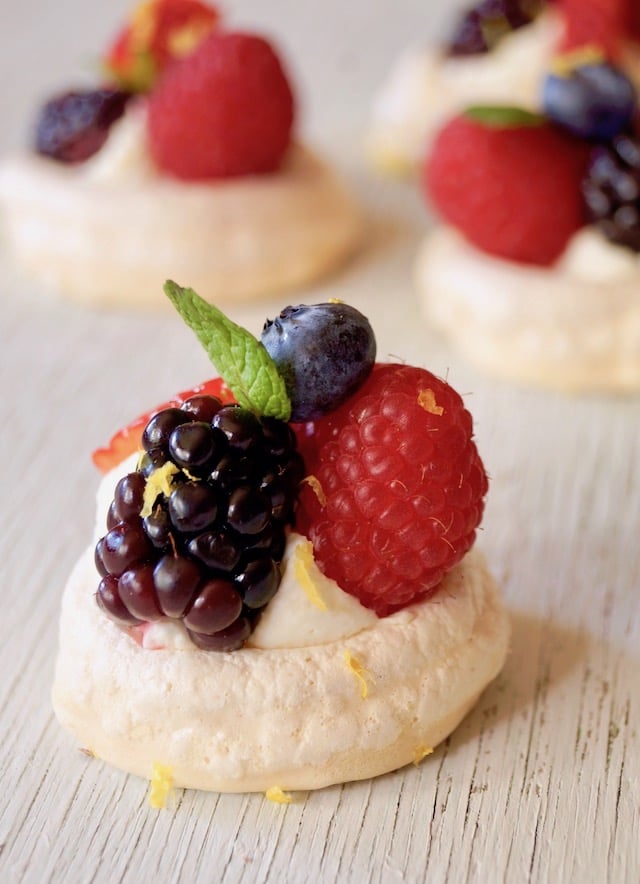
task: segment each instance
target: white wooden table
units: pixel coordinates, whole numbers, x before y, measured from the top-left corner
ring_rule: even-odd
[[[375,181],[362,166],[356,145],[369,97],[398,48],[421,32],[428,36],[441,20],[446,3],[405,3],[341,4],[251,3],[237,2],[234,20],[269,27],[294,57],[308,107],[303,127],[341,164],[373,216],[372,244],[341,277],[320,288],[233,311],[234,318],[255,332],[286,303],[341,296],[368,314],[378,332],[379,354],[425,365],[465,392],[492,484],[481,543],[502,586],[513,618],[513,647],[504,671],[453,736],[421,764],[371,781],[297,795],[289,807],[269,803],[264,797],[177,792],[171,809],[157,812],[149,807],[147,784],[83,755],[53,719],[49,699],[60,596],[67,574],[91,535],[96,474],[89,453],[136,413],[213,373],[190,334],[172,314],[142,317],[88,312],[50,299],[2,263],[2,317],[0,331],[2,514],[0,533],[2,584],[0,715],[0,879],[4,882],[235,882],[443,882],[638,882],[640,878],[640,399],[564,398],[496,383],[476,374],[431,336],[420,322],[410,283],[410,261],[427,220],[408,186]],[[93,56],[73,43],[97,49],[127,4],[121,0],[97,11],[76,0],[61,5],[25,0],[2,13],[0,76],[16,86],[3,100],[2,151],[20,144],[38,97],[68,83],[74,70]]]

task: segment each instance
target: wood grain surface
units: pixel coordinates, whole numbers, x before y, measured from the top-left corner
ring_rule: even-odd
[[[148,803],[148,784],[86,756],[56,724],[49,701],[61,591],[70,569],[91,536],[97,476],[88,454],[129,418],[213,373],[191,335],[170,313],[146,316],[91,312],[60,302],[32,285],[2,259],[0,350],[2,469],[0,680],[0,880],[4,882],[465,882],[636,882],[640,880],[640,402],[638,398],[568,397],[494,382],[477,374],[429,334],[421,323],[411,284],[411,259],[428,220],[409,185],[378,181],[361,164],[357,123],[370,93],[395,50],[416,31],[426,4],[408,3],[401,23],[389,2],[362,29],[370,37],[371,57],[354,44],[358,14],[363,22],[368,5],[361,1],[348,11],[344,34],[313,24],[322,11],[283,1],[271,4],[237,3],[240,18],[254,15],[298,49],[298,66],[304,70],[306,39],[310,48],[303,81],[317,83],[323,49],[335,64],[325,86],[308,90],[317,105],[324,98],[325,110],[310,114],[310,130],[343,170],[372,217],[369,245],[340,277],[308,291],[229,311],[257,335],[264,320],[289,302],[340,296],[368,314],[377,331],[380,358],[403,358],[448,376],[474,414],[478,443],[491,477],[489,502],[479,541],[504,591],[513,622],[512,648],[503,672],[454,734],[421,764],[369,781],[294,795],[291,805],[276,805],[260,795],[223,795],[176,791],[168,809],[156,812]],[[13,125],[27,125],[24,103],[52,82],[57,59],[47,38],[49,9],[33,0],[9,12],[15,38],[0,36],[6,51],[1,75],[25,44],[45,60],[9,102]],[[64,5],[77,32],[94,40],[117,20],[125,2],[91,15],[76,1]],[[348,101],[358,102],[358,120],[347,120],[341,98],[334,112],[327,106],[340,79],[346,77]],[[2,149],[16,142],[16,131],[3,135]],[[434,22],[448,4],[434,3]]]

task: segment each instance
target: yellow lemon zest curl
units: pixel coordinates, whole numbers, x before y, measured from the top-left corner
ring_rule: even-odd
[[[357,658],[353,657],[349,650],[345,649],[344,654],[344,658],[347,665],[359,683],[360,687],[360,695],[363,700],[368,696],[369,685],[367,680],[373,681],[371,674],[361,665]]]
[[[150,785],[149,802],[151,806],[156,809],[162,809],[166,808],[168,798],[172,791],[173,785],[173,767],[154,761]]]
[[[426,744],[421,744],[416,747],[414,754],[413,763],[417,767],[423,759],[433,753],[434,749],[425,745]]]
[[[288,793],[284,792],[279,786],[273,786],[265,791],[265,797],[271,802],[279,804],[290,804],[292,801],[292,796]]]
[[[150,474],[145,483],[143,498],[143,506],[140,514],[143,518],[151,514],[156,500],[159,495],[169,496],[174,488],[173,481],[176,474],[180,472],[179,468],[170,461],[168,461]]]
[[[327,504],[326,496],[319,481],[315,475],[308,475],[302,480],[301,484],[305,483],[309,485],[312,490],[315,494],[321,506],[323,507]]]
[[[444,411],[443,407],[437,405],[434,391],[430,388],[421,390],[418,396],[418,402],[419,406],[429,413],[440,416]]]
[[[306,541],[298,544],[295,549],[294,556],[294,571],[296,578],[301,585],[310,602],[320,610],[327,611],[327,605],[321,595],[310,574],[310,566],[313,562],[313,549],[311,541]]]

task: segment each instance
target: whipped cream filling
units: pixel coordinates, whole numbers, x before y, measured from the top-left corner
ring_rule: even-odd
[[[343,591],[335,581],[325,576],[315,563],[310,542],[298,533],[290,532],[282,565],[282,580],[275,596],[263,611],[257,626],[247,642],[247,646],[261,649],[300,648],[323,644],[347,638],[376,623],[378,618],[374,612],[362,606],[356,598]],[[152,650],[196,650],[182,621],[163,618],[134,629],[144,649]],[[96,524],[94,532],[94,543],[106,533],[106,517],[118,480],[136,468],[139,455],[135,452],[104,476],[98,488],[96,502]],[[96,585],[99,578],[96,571]]]

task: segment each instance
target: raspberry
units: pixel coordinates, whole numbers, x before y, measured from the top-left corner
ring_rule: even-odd
[[[396,364],[377,364],[366,382],[354,396],[336,410],[310,424],[298,425],[298,443],[309,477],[300,487],[296,527],[311,540],[320,570],[382,617],[435,592],[444,575],[471,547],[483,510],[483,499],[489,483],[472,437],[472,420],[459,395],[447,384],[424,369]]]
[[[208,36],[194,53],[169,68],[148,100],[148,138],[151,155],[160,169],[182,179],[209,179],[270,172],[277,169],[289,144],[294,113],[294,99],[283,67],[272,47],[262,38],[248,34],[215,32]]]
[[[160,74],[170,62],[191,52],[218,23],[219,13],[215,8],[197,0],[146,0],[134,9],[127,23],[108,50],[105,60],[106,69],[117,81],[132,90],[140,92],[146,91],[152,87]]]
[[[549,265],[562,253],[569,239],[584,223],[580,186],[588,161],[589,146],[535,117],[529,125],[491,124],[460,114],[442,129],[423,165],[422,182],[426,195],[445,220],[459,229],[471,243],[487,253],[510,260],[544,266]],[[499,109],[507,115],[516,114],[512,109]]]

